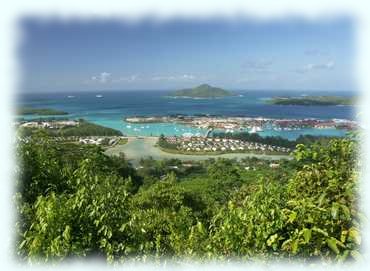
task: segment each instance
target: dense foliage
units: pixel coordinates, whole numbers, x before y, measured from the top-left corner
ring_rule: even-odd
[[[229,91],[225,90],[221,88],[213,87],[207,84],[203,84],[193,88],[185,89],[178,90],[169,94],[169,96],[180,97],[202,98],[213,98],[220,97],[231,96],[234,94]]]
[[[106,127],[89,122],[83,120],[79,120],[79,125],[77,126],[67,127],[60,129],[59,134],[61,136],[119,136],[123,133],[119,131],[108,127]]]
[[[19,215],[17,226],[18,236],[17,252],[22,258],[46,261],[63,259],[67,257],[98,256],[110,261],[132,259],[143,260],[165,258],[177,259],[187,257],[206,260],[217,259],[258,259],[287,258],[304,260],[321,259],[328,261],[349,259],[359,257],[361,222],[357,207],[357,184],[356,143],[349,139],[335,139],[326,145],[314,144],[309,146],[299,145],[294,153],[294,160],[280,160],[278,169],[271,167],[269,161],[252,158],[239,161],[223,159],[202,161],[157,160],[143,159],[135,170],[123,156],[109,157],[98,147],[63,144],[43,134],[37,134],[20,141],[18,145],[18,153],[21,163],[17,185],[17,204]]]
[[[53,136],[63,137],[74,136],[121,136],[122,132],[111,128],[92,123],[80,118],[78,126],[65,126],[61,128],[56,128],[50,129],[52,128],[43,129],[48,135]],[[37,128],[23,127],[20,129],[23,136],[29,136],[33,134]]]
[[[36,108],[26,107],[22,107],[20,108],[19,108],[17,113],[20,115],[46,115],[44,116],[51,115],[67,115],[68,113],[64,111],[47,108]]]

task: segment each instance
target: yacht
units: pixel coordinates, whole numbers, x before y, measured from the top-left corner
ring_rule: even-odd
[[[95,96],[98,98],[102,98],[104,96],[100,94],[99,94]]]

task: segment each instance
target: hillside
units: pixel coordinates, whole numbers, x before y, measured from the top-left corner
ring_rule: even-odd
[[[194,88],[184,89],[178,90],[173,92],[168,96],[175,97],[181,97],[200,98],[213,98],[230,96],[234,95],[229,91],[225,90],[221,88],[213,87],[207,84],[203,84]]]

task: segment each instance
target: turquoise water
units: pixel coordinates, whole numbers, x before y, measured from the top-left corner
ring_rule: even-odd
[[[322,92],[272,91],[239,91],[240,96],[215,99],[176,99],[164,97],[169,92],[161,91],[103,91],[101,92],[89,92],[32,94],[22,95],[18,100],[19,105],[40,108],[50,108],[67,111],[70,115],[64,116],[48,116],[46,117],[76,119],[83,118],[94,123],[122,131],[125,135],[146,136],[157,136],[161,134],[170,135],[182,135],[186,133],[197,134],[205,134],[206,130],[172,123],[130,124],[125,122],[124,118],[130,116],[161,116],[173,114],[183,114],[187,115],[206,114],[228,116],[236,116],[297,119],[310,118],[328,119],[332,118],[345,119],[354,119],[355,107],[351,106],[283,106],[267,104],[264,99],[276,96],[323,95],[354,96],[354,92]],[[300,130],[283,131],[267,130],[258,133],[263,136],[280,136],[290,139],[294,139],[303,134],[339,136],[345,135],[347,131],[334,129],[302,129]],[[27,119],[39,118],[43,116],[22,116]],[[97,98],[96,94],[102,94],[103,98]],[[72,94],[75,98],[67,98]]]

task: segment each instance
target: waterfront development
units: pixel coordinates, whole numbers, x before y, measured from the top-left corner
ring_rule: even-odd
[[[105,91],[103,97],[97,98],[98,92],[66,93],[28,94],[20,96],[18,103],[20,107],[47,108],[68,112],[68,115],[19,115],[16,120],[23,121],[56,119],[71,120],[85,119],[90,122],[117,130],[128,136],[159,136],[163,134],[167,136],[182,135],[204,136],[210,127],[237,132],[244,127],[243,131],[254,132],[262,136],[279,136],[289,139],[295,139],[302,135],[308,134],[313,135],[344,136],[348,130],[340,128],[350,128],[355,125],[356,105],[342,106],[311,106],[289,105],[276,105],[265,102],[267,99],[277,96],[286,96],[297,95],[296,91],[258,91],[254,90],[234,91],[239,95],[212,99],[173,99],[166,96],[170,91],[141,91],[139,97],[135,91]],[[301,95],[331,95],[347,97],[355,96],[354,92],[301,91]],[[348,127],[342,127],[343,123]]]
[[[198,154],[191,154],[171,153],[163,150],[157,147],[158,137],[129,137],[127,144],[121,145],[116,145],[111,148],[109,148],[104,152],[108,155],[118,156],[120,153],[124,153],[126,158],[135,166],[139,165],[141,160],[144,159],[152,158],[156,160],[177,159],[186,162],[207,160],[213,158],[213,159],[220,158],[235,159],[239,160],[245,158],[250,158],[254,157],[266,160],[275,160],[286,159],[291,160],[289,159],[293,158],[286,154],[284,155],[278,154],[268,155],[270,154],[246,153],[225,153],[217,155],[212,154],[212,153],[200,155]]]
[[[30,108],[27,112],[66,112],[62,115],[43,115],[35,114],[19,115],[14,123],[17,127],[33,129],[39,128],[46,129],[55,135],[64,137],[73,136],[81,136],[72,141],[82,144],[104,145],[107,149],[106,154],[117,154],[118,150],[124,152],[133,163],[151,155],[157,159],[171,158],[194,159],[225,156],[236,158],[255,154],[265,158],[269,155],[279,155],[286,156],[294,149],[291,147],[275,145],[265,142],[258,142],[231,138],[240,133],[255,134],[261,137],[278,137],[293,140],[306,135],[344,137],[348,132],[358,129],[358,125],[354,117],[354,105],[344,106],[306,106],[276,105],[266,102],[267,97],[274,97],[278,94],[284,94],[288,92],[238,92],[243,93],[236,96],[213,99],[179,99],[167,98],[164,91],[147,93],[142,98],[140,103],[128,92],[111,92],[100,95],[93,93],[55,95],[44,97],[40,95],[29,95],[24,98],[20,106]],[[109,136],[115,136],[129,138],[127,146],[113,144],[116,140],[110,141]],[[181,111],[181,107],[188,107],[191,114],[174,113],[173,104],[177,105],[176,111]],[[157,144],[161,135],[165,137],[167,149]],[[169,109],[169,112],[158,113],[162,107]],[[79,108],[84,107],[81,111],[75,112],[76,101]],[[350,97],[351,93],[336,93],[346,97]],[[218,138],[219,132],[228,135],[224,138]],[[152,103],[149,109],[140,105]],[[230,108],[230,110],[219,114],[224,108]],[[141,144],[145,145],[144,149],[137,147]],[[242,115],[242,112],[247,112],[252,115]],[[123,102],[118,107],[117,100]],[[200,108],[199,105],[208,105]]]
[[[154,123],[171,123],[184,125],[200,129],[206,129],[208,134],[214,130],[220,130],[232,133],[240,131],[246,131],[254,133],[266,130],[285,131],[307,129],[334,129],[353,130],[357,128],[357,124],[355,121],[342,119],[316,119],[312,118],[296,119],[277,119],[258,117],[259,118],[245,117],[238,117],[206,116],[191,116],[178,115],[174,116],[161,116],[139,117],[128,117],[124,120],[129,123],[141,124]]]

